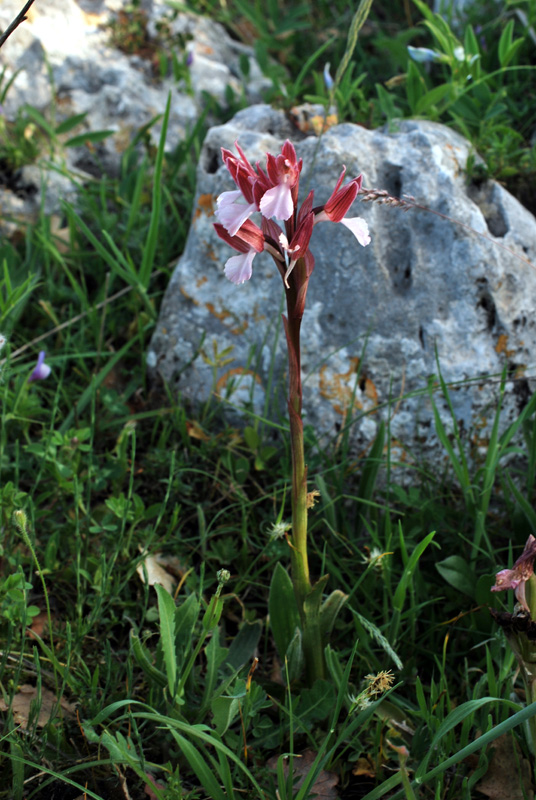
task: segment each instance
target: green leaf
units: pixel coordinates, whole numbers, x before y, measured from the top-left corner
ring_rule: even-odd
[[[245,622],[239,630],[238,634],[234,638],[229,649],[229,653],[226,661],[236,672],[251,660],[258,645],[262,631],[263,623],[259,620],[252,623]]]
[[[425,93],[426,91],[426,85],[417,65],[412,59],[409,59],[407,64],[406,85],[406,94],[412,115],[416,114],[418,103]]]
[[[205,649],[206,663],[205,682],[203,697],[203,708],[207,708],[215,693],[215,689],[218,678],[218,668],[227,660],[228,654],[228,649],[220,646],[218,631],[216,631],[210,639],[208,644]],[[222,690],[219,689],[220,695]]]
[[[384,650],[391,658],[399,670],[403,670],[403,663],[389,642],[376,625],[353,609],[353,612],[365,629],[372,637]]]
[[[415,548],[404,570],[393,599],[393,604],[395,608],[401,611],[403,607],[408,585],[417,566],[420,558],[429,544],[435,536],[435,531],[425,537]]]
[[[304,611],[307,618],[312,619],[319,617],[320,609],[324,587],[329,579],[329,575],[326,574],[319,579],[313,587],[311,592],[304,598]]]
[[[433,106],[444,100],[454,93],[450,83],[445,83],[433,88],[424,94],[418,102],[416,108],[416,115],[423,115],[431,110]]]
[[[166,138],[171,106],[171,91],[168,95],[166,107],[163,118],[161,132],[154,169],[153,180],[153,191],[149,229],[143,250],[142,262],[140,266],[139,278],[142,285],[147,291],[154,264],[160,224],[162,192],[161,184]]]
[[[498,46],[498,53],[499,61],[502,67],[506,66],[508,62],[507,61],[509,51],[512,45],[514,24],[514,20],[510,19],[503,31],[500,38]]]
[[[318,679],[310,689],[302,689],[299,696],[299,705],[297,711],[297,715],[302,723],[307,723],[315,721],[321,721],[328,718],[332,711],[336,701],[336,692],[334,682],[322,679]]]
[[[481,707],[489,703],[506,703],[510,708],[519,709],[518,705],[506,700],[489,697],[485,697],[464,703],[452,711],[440,726],[429,747],[425,757],[419,766],[415,774],[417,782],[421,784],[428,780],[436,774],[447,768],[450,764],[455,763],[514,727],[532,716],[536,713],[536,703],[531,704],[515,714],[510,718],[491,729],[453,756],[449,758],[426,774],[426,769],[430,759],[437,750],[438,743],[446,734]]]
[[[66,141],[64,145],[66,147],[73,147],[82,146],[89,142],[90,143],[96,143],[104,140],[116,132],[112,130],[102,130],[100,131],[89,131],[83,134],[78,135]]]
[[[175,693],[177,678],[177,668],[175,646],[175,604],[173,599],[167,590],[161,584],[155,584],[158,600],[161,642],[168,681],[168,686],[171,697]]]
[[[236,717],[239,712],[239,700],[235,697],[227,697],[221,696],[214,699],[211,704],[211,708],[213,715],[214,726],[217,733],[221,736],[225,733]]]
[[[476,577],[467,560],[458,555],[452,555],[435,565],[437,570],[444,580],[456,589],[474,599]]]
[[[208,605],[202,620],[203,629],[208,632],[214,629],[218,625],[223,609],[223,600],[215,594],[211,598]]]
[[[255,429],[247,425],[244,430],[244,438],[248,447],[254,451],[258,448],[259,444],[259,438],[258,434]]]
[[[34,120],[48,135],[52,141],[55,139],[55,132],[51,125],[46,119],[37,109],[32,106],[25,106],[24,110],[27,116]]]
[[[166,675],[154,666],[149,656],[148,652],[141,642],[138,636],[131,631],[130,637],[132,653],[137,664],[143,671],[148,679],[162,688],[166,687],[168,683]]]
[[[200,604],[195,594],[191,593],[183,603],[175,609],[175,634],[177,647],[180,647],[185,653],[192,649],[193,631],[199,615]]]
[[[348,595],[344,594],[341,590],[335,589],[328,597],[321,606],[320,613],[320,627],[322,636],[324,641],[330,636],[334,623],[342,607],[346,602]]]
[[[180,751],[201,783],[211,800],[228,800],[215,777],[212,761],[208,761],[206,753],[201,754],[193,744],[174,730],[171,731],[180,749]]]
[[[475,594],[475,601],[480,606],[485,606],[493,602],[493,596],[491,592],[491,587],[496,583],[495,575],[481,575],[476,583]]]
[[[60,135],[68,132],[71,130],[83,121],[87,115],[87,112],[84,113],[73,115],[65,120],[63,122],[56,126],[55,131],[56,135]]]
[[[298,679],[301,675],[304,665],[304,659],[302,639],[302,633],[300,629],[296,627],[294,636],[290,642],[286,652],[285,658],[287,665],[288,675],[291,682]]]
[[[300,618],[293,587],[292,582],[287,572],[278,561],[275,567],[271,582],[268,605],[269,611],[270,626],[280,658],[283,660],[287,652],[289,645],[295,634],[296,628],[300,628]]]

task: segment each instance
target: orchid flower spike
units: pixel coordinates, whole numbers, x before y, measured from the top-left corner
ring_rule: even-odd
[[[51,371],[51,367],[45,363],[45,359],[46,355],[45,351],[40,351],[38,358],[37,363],[34,369],[28,379],[28,382],[32,382],[38,380],[44,380],[50,375]]]

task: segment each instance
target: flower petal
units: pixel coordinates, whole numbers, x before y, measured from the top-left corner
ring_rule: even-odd
[[[51,373],[51,368],[45,362],[45,358],[46,354],[45,351],[40,351],[37,362],[36,366],[32,372],[28,379],[29,382],[46,379]]]
[[[230,235],[234,236],[243,224],[256,210],[255,204],[247,204],[238,201],[244,197],[239,190],[222,193],[217,199],[217,207],[216,214],[220,222],[227,230]]]
[[[256,254],[256,250],[252,248],[246,253],[231,257],[226,263],[224,270],[225,276],[232,282],[237,285],[243,283],[251,278],[252,272],[252,263],[253,259]]]
[[[281,220],[287,220],[292,216],[293,210],[293,205],[290,186],[286,183],[280,183],[265,192],[259,204],[261,212],[264,216],[269,218],[274,217]]]
[[[362,246],[366,246],[371,242],[368,226],[365,220],[359,217],[352,218],[344,218],[340,222],[352,232]]]

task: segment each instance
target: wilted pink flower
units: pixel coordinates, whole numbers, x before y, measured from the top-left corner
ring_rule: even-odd
[[[496,583],[490,590],[496,592],[509,589],[513,589],[518,603],[530,614],[531,610],[528,605],[526,597],[526,585],[534,573],[534,561],[536,557],[536,538],[531,534],[528,538],[523,552],[514,565],[512,569],[506,569],[502,570],[496,574]]]
[[[33,381],[46,379],[51,373],[51,368],[45,362],[45,358],[46,354],[44,350],[39,352],[37,363],[34,369],[28,379],[28,382],[33,382]]]

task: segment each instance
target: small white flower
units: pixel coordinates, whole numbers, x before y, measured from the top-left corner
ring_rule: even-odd
[[[283,538],[286,534],[292,527],[290,523],[286,523],[282,521],[273,523],[272,528],[267,532],[272,540],[279,539]]]

